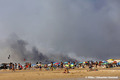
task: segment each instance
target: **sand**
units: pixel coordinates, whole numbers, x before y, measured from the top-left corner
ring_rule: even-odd
[[[46,70],[39,71],[38,69],[34,70],[20,70],[22,71],[17,70],[14,72],[13,72],[9,70],[0,70],[0,80],[56,80],[56,79],[60,80],[64,79],[65,80],[69,80],[69,79],[73,80],[77,79],[75,80],[79,79],[80,80],[79,78],[84,78],[88,76],[116,76],[120,77],[120,68],[105,69],[99,68],[98,71],[87,71],[87,69],[77,68],[76,69],[72,69],[71,68],[70,73],[63,73],[64,69],[62,71],[61,69],[52,71],[44,71]],[[120,80],[120,78],[118,79]]]

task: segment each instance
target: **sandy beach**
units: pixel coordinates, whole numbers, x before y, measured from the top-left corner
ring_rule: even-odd
[[[86,79],[85,78],[85,77],[90,76],[102,76],[100,77],[104,76],[108,77],[106,76],[113,76],[113,77],[115,76],[120,77],[120,68],[118,67],[115,68],[109,69],[105,69],[99,68],[98,71],[87,71],[87,69],[78,68],[74,69],[70,69],[70,71],[69,69],[70,73],[63,73],[64,69],[62,70],[60,69],[52,71],[44,71],[46,70],[39,71],[38,69],[32,70],[20,70],[22,71],[17,70],[14,72],[13,72],[9,70],[0,70],[0,80],[54,80],[59,79],[63,80],[61,79],[66,80],[72,79],[75,80],[75,79],[78,80],[80,78]],[[118,79],[116,80],[120,80],[120,78]]]

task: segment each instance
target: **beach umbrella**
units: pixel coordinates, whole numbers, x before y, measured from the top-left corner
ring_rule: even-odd
[[[79,62],[80,64],[84,62]]]
[[[118,61],[113,61],[114,64],[118,63],[116,62]]]
[[[67,64],[69,62],[64,62],[64,64]]]
[[[30,65],[33,66],[33,67],[37,65],[35,64]]]
[[[42,68],[44,65],[45,64],[42,64]]]
[[[70,66],[66,64],[65,66],[68,67]]]
[[[110,64],[108,62],[106,63],[100,63],[103,65]]]
[[[86,60],[85,63],[88,63]]]
[[[58,62],[53,62],[53,64],[54,64]]]
[[[118,62],[117,65],[120,65],[120,62]]]
[[[102,61],[103,63],[107,63],[107,61]]]
[[[48,66],[51,66],[51,64],[48,64]]]
[[[54,64],[58,64],[60,63],[56,63]]]
[[[113,61],[115,60],[113,59],[107,59]]]
[[[69,65],[72,67],[75,65],[73,64]]]

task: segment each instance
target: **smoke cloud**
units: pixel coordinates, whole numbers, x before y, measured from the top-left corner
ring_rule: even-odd
[[[8,52],[13,53],[8,49],[11,48],[14,50],[15,54],[18,53],[17,57],[18,56],[23,56],[25,57],[20,57],[20,59],[26,58],[27,53],[28,54],[32,54],[33,55],[32,59],[38,59],[40,58],[35,58],[36,55],[40,57],[39,54],[42,52],[41,56],[45,54],[46,55],[57,54],[55,55],[65,54],[71,56],[77,56],[74,58],[81,59],[85,58],[94,59],[101,59],[116,58],[120,58],[119,56],[120,50],[120,36],[119,38],[120,32],[120,9],[119,11],[120,5],[120,1],[118,0],[33,0],[10,0],[12,1],[5,0],[1,0],[0,3],[0,56],[0,60],[4,60],[4,59],[8,54]],[[8,36],[12,34],[13,34],[14,32],[20,39],[14,37]],[[13,39],[11,39],[7,37],[11,37]]]

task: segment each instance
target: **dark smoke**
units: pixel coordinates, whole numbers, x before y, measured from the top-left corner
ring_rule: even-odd
[[[8,40],[7,41],[9,48],[11,53],[9,54],[8,52],[8,55],[10,55],[10,59],[14,62],[24,62],[24,60],[30,62],[49,62],[53,61],[51,62],[55,61],[59,61],[57,62],[64,61],[74,61],[76,60],[69,57],[66,55],[67,56],[63,55],[55,54],[51,54],[47,55],[46,53],[46,55],[39,51],[35,46],[28,50],[27,51],[27,46],[29,46],[29,43],[19,38],[16,34],[12,34]]]

